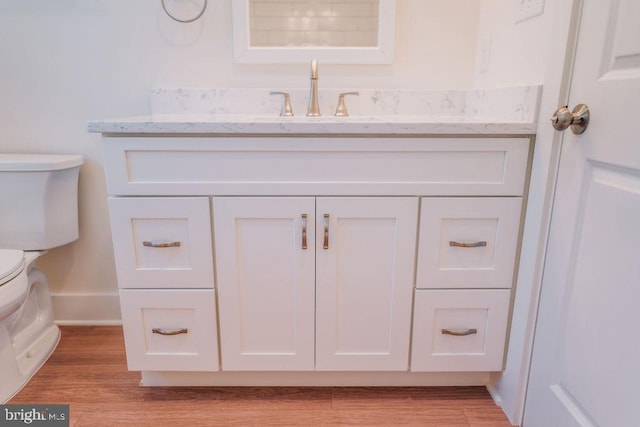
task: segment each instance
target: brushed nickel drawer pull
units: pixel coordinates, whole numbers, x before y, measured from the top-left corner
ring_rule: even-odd
[[[325,214],[323,215],[324,219],[324,234],[323,245],[323,249],[329,249],[329,222],[330,216],[329,214]]]
[[[302,249],[305,250],[307,249],[307,214],[303,214],[301,215],[302,221]]]
[[[458,331],[450,329],[443,329],[442,328],[441,333],[445,335],[460,336],[466,336],[470,335],[477,334],[477,329],[473,328],[472,329],[468,329],[465,331]]]
[[[156,243],[149,241],[143,241],[143,246],[148,247],[157,248],[161,248],[180,247],[182,242],[178,241],[167,243]]]
[[[166,330],[162,328],[153,328],[151,333],[158,334],[168,336],[170,336],[182,334],[186,334],[188,333],[188,329],[186,328],[182,328],[170,330]]]
[[[483,247],[487,246],[487,242],[485,241],[481,241],[472,243],[468,243],[453,241],[449,241],[449,245],[453,247],[472,248],[479,247]]]

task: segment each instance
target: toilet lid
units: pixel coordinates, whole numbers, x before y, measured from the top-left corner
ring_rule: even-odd
[[[0,286],[8,281],[20,273],[24,267],[24,254],[22,250],[6,249],[0,249]]]

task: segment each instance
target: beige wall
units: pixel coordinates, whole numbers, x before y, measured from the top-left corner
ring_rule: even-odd
[[[308,87],[308,65],[237,65],[232,60],[231,1],[211,1],[202,19],[192,24],[177,24],[163,14],[159,0],[44,0],[12,1],[2,0],[0,6],[0,152],[77,153],[85,157],[80,180],[80,239],[75,243],[50,251],[38,264],[49,277],[56,303],[56,317],[62,321],[96,323],[118,321],[117,288],[106,202],[100,135],[86,133],[87,120],[144,114],[149,112],[148,91],[155,87]],[[392,66],[323,66],[319,88],[377,88],[466,89],[472,87],[479,5],[476,0],[398,0],[396,60]],[[167,7],[178,6],[177,0],[167,0]]]

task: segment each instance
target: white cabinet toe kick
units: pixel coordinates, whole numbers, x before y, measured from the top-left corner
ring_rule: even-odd
[[[109,208],[129,370],[142,370],[143,385],[480,385],[488,383],[490,372],[502,371],[524,210],[532,137],[406,137],[230,136],[111,135],[103,137]]]

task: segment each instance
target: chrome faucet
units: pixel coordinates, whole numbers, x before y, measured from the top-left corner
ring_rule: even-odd
[[[311,79],[310,94],[308,111],[307,116],[321,116],[319,105],[318,98],[318,65],[317,60],[313,59],[311,63]]]

